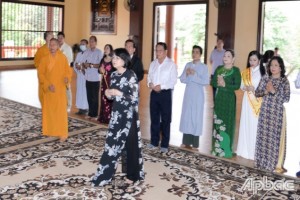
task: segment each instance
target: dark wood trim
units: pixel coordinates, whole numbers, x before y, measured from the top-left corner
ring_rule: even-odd
[[[156,6],[161,5],[157,3],[153,3],[153,7],[152,16],[153,14],[152,18],[153,16],[152,25],[152,33],[151,37],[152,35],[152,40],[151,45],[152,43],[151,48],[151,62],[153,59],[154,55],[155,37],[157,37],[153,35],[155,35],[155,20],[156,10]]]
[[[3,45],[2,38],[2,2],[0,2],[0,18],[1,16],[0,23],[1,30],[0,33],[0,61],[1,63],[2,55],[2,43]]]
[[[12,66],[2,66],[0,67],[0,71],[3,70],[12,70],[27,69],[35,69],[34,65],[14,65]]]
[[[62,4],[56,4],[53,2],[49,3],[51,2],[47,3],[40,2],[26,1],[18,1],[16,2],[16,0],[2,0],[2,2],[7,2],[16,3],[24,4],[35,5],[51,6],[61,7],[64,8],[64,5]]]
[[[224,6],[219,6],[218,11],[218,24],[217,35],[224,40],[224,48],[227,49],[233,49],[234,47],[235,33],[235,24],[236,4],[236,0],[228,0],[226,5]]]
[[[282,1],[280,2],[285,1],[300,1],[298,0],[259,0],[262,2],[271,2]]]
[[[168,48],[167,55],[170,59],[172,57],[173,53],[174,44],[172,42],[173,37],[174,33],[173,34],[174,24],[174,17],[173,19],[174,13],[174,6],[172,5],[168,5],[166,9],[166,17],[165,34],[165,40]],[[158,42],[160,42],[159,40]]]
[[[207,6],[206,19],[206,23],[205,30],[206,28],[205,35],[205,48],[203,49],[204,57],[203,63],[207,64],[206,62],[209,57],[207,49],[208,49],[208,32],[209,16],[209,8],[210,4],[208,0],[206,4]]]
[[[161,2],[155,2],[154,4],[155,6],[164,5],[179,5],[192,4],[207,3],[207,5],[209,0],[191,0],[189,1],[177,1]]]
[[[144,6],[144,0],[135,0],[135,8],[131,10],[130,11],[130,20],[129,37],[133,39],[135,42],[137,47],[136,52],[137,56],[141,58],[142,59],[143,38],[143,24]]]
[[[262,8],[263,0],[260,0],[259,3],[258,10],[259,8],[258,13],[257,32],[257,42],[256,49],[260,52],[262,48],[262,22],[263,19],[262,14],[263,14],[262,12]]]

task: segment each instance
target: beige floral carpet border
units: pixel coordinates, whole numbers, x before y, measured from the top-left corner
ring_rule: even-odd
[[[287,177],[271,174],[212,157],[171,147],[169,153],[161,154],[158,149],[152,150],[146,148],[148,141],[144,140],[143,152],[146,176],[145,180],[134,185],[127,185],[124,180],[124,176],[118,168],[112,184],[102,187],[90,187],[90,180],[96,169],[105,141],[106,128],[98,128],[94,130],[80,130],[76,134],[72,134],[65,143],[61,143],[56,140],[37,140],[36,144],[32,140],[30,146],[20,146],[13,150],[0,152],[0,199],[36,199],[40,200],[45,199],[102,199],[125,199],[158,200],[163,199],[172,200],[193,199],[191,200],[210,199],[294,199],[300,198],[299,181],[294,179],[296,191],[260,191],[255,195],[250,191],[241,190],[242,186],[247,178],[252,177],[259,181],[265,176],[272,181],[289,179]]]

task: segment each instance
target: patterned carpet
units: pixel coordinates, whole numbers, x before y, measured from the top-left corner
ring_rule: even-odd
[[[29,106],[12,101],[6,99],[0,98],[0,145],[1,149],[15,146],[19,145],[23,145],[30,142],[40,140],[44,141],[47,137],[43,137],[40,133],[41,133],[41,111],[40,109]],[[69,118],[69,132],[84,132],[88,130],[92,130],[100,126],[99,125],[76,119],[72,118]]]
[[[25,200],[34,199],[70,199],[75,200],[82,199],[118,199],[157,200],[163,199],[176,200],[189,199],[193,200],[210,199],[300,199],[300,184],[299,179],[294,179],[245,167],[228,161],[172,147],[167,154],[161,154],[158,150],[151,150],[146,148],[148,141],[144,140],[143,154],[145,162],[146,180],[129,187],[124,181],[124,175],[118,169],[112,184],[104,187],[91,187],[89,182],[97,166],[105,140],[105,129],[99,125],[73,118],[69,118],[69,124],[70,136],[67,142],[61,143],[56,138],[45,138],[40,135],[40,110],[35,108],[0,98],[0,199],[21,199]],[[249,176],[261,181],[265,177],[273,182],[277,180],[294,180],[295,191],[258,191],[257,195],[250,191],[240,190]]]

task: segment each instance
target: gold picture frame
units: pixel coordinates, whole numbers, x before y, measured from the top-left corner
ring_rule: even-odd
[[[92,11],[91,30],[91,34],[117,34],[117,0],[91,0],[92,2]]]

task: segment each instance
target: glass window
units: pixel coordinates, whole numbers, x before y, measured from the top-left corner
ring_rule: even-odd
[[[204,50],[201,61],[202,60],[203,62],[206,54],[206,36],[207,14],[207,3],[203,2],[193,2],[188,4],[186,3],[182,4],[178,3],[160,3],[154,4],[154,12],[155,10],[153,29],[154,29],[153,42],[153,59],[155,59],[155,45],[159,42],[163,42],[167,43],[168,51],[172,55],[168,55],[175,61],[179,68],[179,74],[184,67],[187,62],[191,60],[192,50],[192,45],[197,45],[201,46]]]
[[[270,1],[266,0],[261,3],[261,14],[262,18],[261,21],[262,23],[260,29],[261,36],[260,43],[260,49],[263,54],[267,50],[273,50],[277,54],[282,57],[285,63],[287,74],[290,74],[298,71],[296,70],[300,65],[300,59],[299,61],[300,53],[300,15],[299,11],[300,5],[300,1],[291,0],[279,1]]]
[[[43,35],[45,31],[51,31],[55,32],[62,31],[63,13],[63,6],[59,5],[41,4],[26,2],[14,2],[2,0],[1,5],[1,14],[2,18],[1,23],[1,55],[0,60],[29,59],[33,58],[38,48],[45,43]]]

